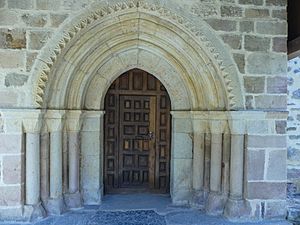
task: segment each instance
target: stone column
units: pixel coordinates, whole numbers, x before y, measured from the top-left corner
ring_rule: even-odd
[[[58,215],[65,211],[65,207],[62,195],[62,135],[63,121],[64,111],[56,110],[48,110],[46,116],[46,121],[50,134],[50,197],[47,203],[47,210],[49,214]]]
[[[245,216],[246,217],[250,215],[250,207],[246,201],[245,202],[243,197],[244,177],[244,145],[245,125],[245,121],[241,120],[230,120],[229,124],[231,132],[231,147],[230,170],[230,179],[229,198],[227,201],[225,208],[224,215],[229,218],[233,219],[235,218],[239,219]]]
[[[50,167],[49,162],[49,146],[50,148],[49,141],[49,134],[45,124],[42,130],[41,135],[41,180],[41,198],[44,204],[45,203],[46,203],[49,197],[49,191],[50,186],[49,179],[49,171]]]
[[[194,193],[193,194],[193,203],[195,206],[202,207],[204,203],[204,193],[203,195],[204,187],[204,167],[205,161],[204,163],[205,149],[205,136],[207,125],[207,121],[204,120],[203,116],[205,117],[206,114],[195,114],[194,112],[193,121],[194,138],[193,143],[193,181],[192,185]]]
[[[80,160],[79,162],[80,154],[80,140],[81,118],[81,111],[68,111],[67,116],[66,122],[68,139],[68,156],[69,174],[68,187],[69,187],[68,194],[65,195],[65,202],[69,208],[76,208],[81,207],[82,204],[80,191],[79,188],[79,183],[80,175],[79,177],[80,167]]]
[[[45,211],[41,205],[40,198],[40,131],[42,122],[41,118],[42,114],[38,111],[31,111],[27,118],[23,119],[23,125],[25,130],[26,136],[26,141],[25,152],[26,162],[25,169],[26,167],[25,177],[26,181],[25,186],[25,203],[26,205],[24,214],[28,216],[32,220],[46,216],[45,215]]]
[[[224,196],[222,195],[221,188],[222,161],[222,145],[223,135],[225,124],[225,120],[210,120],[211,140],[211,156],[210,179],[210,192],[207,201],[206,209],[207,213],[211,214],[216,215],[222,214],[225,202]]]
[[[82,119],[81,143],[81,178],[80,182],[81,186],[81,193],[83,197],[84,204],[97,204],[101,203],[103,192],[103,151],[104,147],[103,142],[103,121],[104,111],[87,111],[83,112]]]

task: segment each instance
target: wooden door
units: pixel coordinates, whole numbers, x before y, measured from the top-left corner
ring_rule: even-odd
[[[169,191],[170,143],[170,101],[167,92],[161,83],[153,76],[141,70],[134,69],[123,74],[113,83],[109,89],[105,99],[105,143],[104,166],[104,175],[105,193],[133,192],[140,191],[165,193]]]

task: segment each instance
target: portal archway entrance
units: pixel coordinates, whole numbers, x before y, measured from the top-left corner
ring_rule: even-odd
[[[105,140],[104,145],[105,149],[104,156],[104,181],[105,193],[119,193],[146,192],[165,193],[169,192],[170,168],[170,110],[171,108],[170,99],[166,90],[162,83],[152,75],[140,69],[133,69],[123,74],[113,82],[108,91],[105,98]]]

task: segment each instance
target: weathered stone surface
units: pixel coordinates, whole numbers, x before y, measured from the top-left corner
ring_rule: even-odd
[[[237,22],[229,20],[212,19],[208,19],[206,20],[207,22],[213,29],[223,31],[235,31],[237,28]]]
[[[13,73],[8,74],[5,78],[5,86],[9,87],[10,86],[22,86],[27,82],[28,78],[28,76],[23,74]]]
[[[275,129],[277,134],[284,134],[286,133],[286,129],[287,123],[286,121],[276,121],[275,125]]]
[[[242,12],[243,12],[241,7],[229,6],[221,6],[221,16],[224,17],[242,17]]]
[[[286,208],[287,204],[286,201],[267,201],[265,207],[265,211],[264,215],[266,219],[270,219],[270,218],[274,219],[276,218],[285,219],[286,217],[287,212]]]
[[[288,168],[287,173],[287,178],[288,180],[299,179],[300,173],[300,169],[291,168],[293,169]]]
[[[288,160],[293,161],[300,161],[300,149],[294,148],[289,146],[287,150],[288,150],[287,154]]]
[[[286,55],[282,54],[278,54],[260,53],[253,53],[248,55],[247,60],[246,67],[248,72],[254,74],[273,74],[271,75],[278,74],[285,74],[286,72],[287,67],[286,62]]]
[[[282,150],[270,151],[269,154],[268,164],[267,168],[266,179],[269,180],[278,180],[285,181],[287,177],[286,165],[286,161],[287,157],[286,151]]]
[[[269,131],[269,121],[265,120],[251,120],[247,121],[247,133],[250,134],[267,134]]]
[[[77,10],[82,9],[88,7],[89,3],[89,0],[75,0],[71,1],[64,1],[62,5],[63,9],[68,10]]]
[[[245,91],[248,93],[263,93],[264,91],[265,81],[265,77],[255,77],[244,76],[244,83]]]
[[[233,57],[235,61],[240,72],[241,73],[245,73],[245,55],[243,54],[236,53],[232,55],[234,56]]]
[[[267,92],[270,93],[274,94],[275,93],[287,93],[287,81],[286,77],[268,77],[267,80]]]
[[[24,68],[25,64],[24,60],[25,56],[24,52],[22,51],[9,51],[5,50],[7,51],[0,51],[0,67],[5,68]]]
[[[0,97],[1,95],[0,102],[0,107],[11,107],[16,105],[17,104],[18,96],[15,92],[11,91],[0,91]]]
[[[6,7],[5,6],[6,1],[4,0],[0,0],[0,8]]]
[[[26,32],[22,29],[11,29],[13,30],[7,29],[0,29],[0,48],[7,49],[19,49],[26,48]]]
[[[272,13],[272,17],[275,18],[283,20],[286,20],[287,18],[287,13],[286,9],[283,9],[279,10],[273,10]]]
[[[15,9],[33,9],[34,7],[34,5],[33,0],[7,0],[8,2],[8,8]]]
[[[249,95],[247,95],[246,98],[246,104],[245,102],[246,109],[253,109],[254,107],[254,100],[253,96]]]
[[[285,199],[286,197],[286,182],[248,182],[247,195],[248,198],[251,199]]]
[[[280,37],[276,37],[274,38],[273,39],[273,43],[272,50],[276,52],[287,52],[287,39],[285,38]]]
[[[0,154],[12,154],[21,153],[22,143],[22,138],[21,134],[0,134],[0,144],[1,142],[0,149]]]
[[[11,206],[20,205],[22,200],[22,195],[21,186],[0,186],[0,205],[3,206]]]
[[[296,99],[300,99],[300,89],[296,89],[298,90],[293,91],[292,96],[292,98]]]
[[[263,0],[239,0],[239,4],[243,4],[254,5],[263,5]]]
[[[287,5],[287,1],[285,0],[266,0],[266,5],[269,6],[286,6]]]
[[[42,10],[58,10],[60,7],[62,1],[58,0],[36,0],[36,5],[37,9]]]
[[[248,167],[247,174],[247,179],[250,180],[262,180],[264,179],[264,175],[265,157],[265,151],[263,150],[255,151],[257,150],[251,151],[253,150],[249,150],[247,153],[248,157],[247,158],[247,169]]]
[[[286,109],[287,103],[287,98],[286,96],[278,95],[263,95],[261,96],[256,96],[255,99],[255,104],[257,108],[262,109]]]
[[[249,51],[263,51],[265,52],[269,50],[270,48],[270,42],[271,42],[270,38],[256,36],[254,35],[246,35],[244,38],[244,48]]]
[[[269,135],[257,136],[259,135],[249,135],[248,138],[248,147],[253,148],[285,148],[286,146],[286,138],[285,136]]]
[[[22,182],[22,175],[21,166],[22,156],[20,155],[13,156],[13,155],[11,156],[3,156],[3,182],[6,184],[21,184]]]
[[[29,36],[29,48],[34,50],[38,50],[41,49],[50,38],[51,36],[51,32],[47,31],[30,31]]]
[[[242,36],[238,35],[234,35],[228,34],[229,35],[225,34],[227,35],[222,35],[222,37],[223,41],[231,47],[231,48],[236,49],[241,49],[242,43]]]
[[[239,25],[240,28],[239,28],[241,32],[245,32],[247,33],[254,32],[254,22],[252,21],[241,21]]]
[[[17,23],[19,19],[17,12],[13,11],[14,10],[0,9],[0,25],[13,25]]]
[[[247,8],[249,9],[245,9],[245,16],[249,18],[266,18],[270,16],[269,11],[270,10],[265,9],[261,9]]]
[[[70,15],[66,14],[50,14],[51,26],[53,27],[57,27]]]
[[[201,2],[196,2],[196,3],[192,5],[191,10],[192,13],[198,16],[203,17],[216,16],[220,14],[219,11],[219,7],[218,7],[214,4],[204,4]]]
[[[36,52],[27,52],[26,57],[26,71],[29,72],[31,71],[33,65],[35,60],[36,60],[38,53]]]
[[[30,27],[44,27],[46,24],[48,19],[46,14],[33,14],[25,13],[27,14],[23,14],[21,18],[26,25]]]
[[[287,23],[285,22],[269,22],[263,21],[265,22],[257,22],[256,25],[256,29],[258,33],[262,34],[279,35],[286,35],[287,33]]]

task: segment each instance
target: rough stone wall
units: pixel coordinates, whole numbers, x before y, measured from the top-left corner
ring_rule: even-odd
[[[285,79],[286,67],[286,32],[287,28],[286,17],[286,0],[190,0],[186,1],[174,0],[178,5],[178,9],[183,8],[187,9],[193,14],[202,18],[218,33],[232,53],[241,74],[241,81],[244,86],[246,109],[284,109],[286,104],[286,83]],[[32,75],[32,67],[39,52],[63,22],[66,22],[69,17],[75,17],[82,9],[100,1],[94,0],[57,0],[53,1],[47,0],[0,0],[0,7],[0,92],[1,96],[0,107],[14,108],[20,106],[30,106],[30,96],[32,92],[32,84],[30,79]]]

